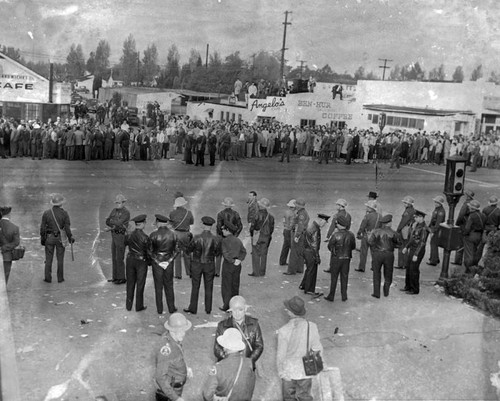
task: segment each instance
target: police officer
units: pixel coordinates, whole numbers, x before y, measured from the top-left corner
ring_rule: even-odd
[[[213,283],[215,272],[215,260],[221,253],[221,238],[212,233],[211,229],[216,220],[209,216],[205,216],[201,219],[203,226],[203,232],[199,234],[195,235],[189,246],[188,251],[192,253],[191,277],[192,281],[192,285],[190,303],[187,309],[183,309],[185,313],[196,314],[197,312],[199,292],[202,276],[204,281],[205,303],[205,313],[210,314],[212,309],[213,289]]]
[[[12,208],[9,206],[0,207],[0,245],[2,257],[6,284],[8,283],[9,276],[12,264],[12,252],[20,243],[20,238],[19,227],[10,221],[10,213]]]
[[[222,227],[225,226],[237,237],[239,236],[243,228],[243,227],[239,213],[233,209],[235,205],[232,198],[226,197],[222,202],[222,204],[225,208],[217,214],[216,232],[218,236],[222,238]],[[215,270],[215,275],[217,278],[220,274],[222,261],[222,257],[218,256],[216,259]]]
[[[463,230],[464,230],[468,215],[470,213],[470,209],[468,208],[468,204],[474,199],[475,193],[471,190],[467,189],[464,191],[465,199],[462,205],[457,217],[456,224],[458,226]],[[454,260],[451,264],[462,265],[463,261],[463,255],[464,251],[463,248],[456,251]]]
[[[488,250],[489,246],[487,241],[490,234],[500,230],[500,208],[497,206],[499,201],[498,197],[494,196],[489,197],[488,205],[482,211],[485,218],[485,227],[481,244],[478,250],[478,253],[480,250],[482,257],[478,264],[480,266],[484,266],[483,260]]]
[[[466,272],[470,272],[470,267],[477,265],[481,257],[481,253],[479,251],[479,247],[481,242],[486,220],[486,218],[480,211],[480,203],[476,200],[471,200],[468,205],[469,211],[463,231],[464,255],[464,263]]]
[[[57,261],[57,276],[59,284],[64,281],[64,260],[65,248],[61,240],[61,231],[64,231],[70,243],[74,243],[75,241],[70,228],[70,219],[68,214],[61,206],[67,201],[62,195],[57,193],[52,195],[51,200],[52,207],[43,213],[40,229],[41,241],[41,245],[45,247],[45,276],[44,281],[50,283],[52,280],[52,263],[55,250]]]
[[[268,252],[274,230],[274,217],[269,213],[270,201],[266,198],[261,198],[258,202],[259,209],[257,217],[250,227],[250,232],[252,240],[252,266],[253,272],[248,274],[249,276],[258,277],[265,276],[266,272]]]
[[[408,256],[406,268],[405,287],[400,291],[404,291],[410,294],[415,295],[419,293],[419,281],[420,273],[419,266],[425,254],[425,248],[429,230],[424,220],[426,214],[422,211],[416,210],[414,216],[414,222],[410,229],[409,238],[405,244],[402,251],[404,255],[408,252]]]
[[[185,401],[182,397],[183,388],[188,378],[192,378],[193,374],[191,368],[187,367],[184,358],[182,344],[186,331],[190,329],[193,324],[180,313],[173,313],[165,323],[164,326],[168,331],[162,338],[165,342],[158,352],[156,360],[156,367],[155,382],[157,386],[156,397],[156,401]]]
[[[347,222],[346,230],[350,230],[352,218],[350,214],[346,210],[348,204],[345,199],[340,198],[336,202],[337,212],[332,217],[332,221],[326,236],[326,242],[328,242],[337,228],[337,220],[341,215],[347,219],[346,224]],[[323,271],[329,273],[331,272],[330,268]]]
[[[125,253],[125,236],[130,218],[130,213],[124,205],[127,200],[122,194],[118,194],[115,199],[115,203],[116,207],[112,210],[106,221],[107,226],[106,231],[111,231],[112,239],[111,247],[112,259],[112,278],[107,281],[116,284],[123,284],[126,282],[125,275],[125,265],[124,261]]]
[[[283,218],[283,243],[280,255],[279,261],[279,265],[282,266],[287,265],[287,259],[291,244],[291,235],[292,227],[295,215],[295,199],[291,199],[287,204],[288,209],[287,209]]]
[[[388,296],[393,277],[394,255],[394,249],[402,246],[402,236],[391,228],[392,214],[387,214],[380,219],[380,228],[374,229],[368,238],[368,243],[371,249],[372,257],[373,283],[373,291],[372,296],[380,299],[381,273],[382,267],[384,277],[383,292],[385,297]]]
[[[163,290],[165,293],[168,309],[171,314],[177,311],[175,304],[173,277],[173,259],[177,249],[177,240],[174,232],[169,227],[169,218],[159,214],[155,214],[157,230],[150,234],[151,246],[151,258],[155,291],[155,298],[158,315],[163,313]]]
[[[435,266],[440,263],[439,256],[438,242],[437,241],[438,231],[440,227],[440,224],[445,222],[446,216],[446,212],[443,206],[445,201],[444,197],[439,195],[434,198],[435,207],[430,220],[429,229],[432,236],[430,240],[430,255],[429,260],[427,263],[428,265]]]
[[[309,222],[309,216],[305,208],[306,204],[305,200],[302,197],[295,200],[295,217],[292,228],[290,254],[288,269],[282,274],[289,275],[295,275],[297,272],[302,273],[304,269],[304,260],[302,253],[304,246],[304,234]]]
[[[212,401],[214,396],[225,397],[229,400],[248,401],[252,400],[253,393],[255,385],[255,374],[252,367],[252,362],[250,358],[245,357],[242,351],[245,349],[245,344],[240,331],[235,328],[228,328],[223,334],[217,337],[216,341],[220,347],[224,349],[225,358],[217,363],[211,369],[203,387],[203,399],[206,401]]]
[[[330,238],[328,244],[328,248],[331,252],[330,263],[331,280],[330,293],[324,298],[327,300],[333,302],[334,300],[337,284],[338,277],[340,276],[342,302],[347,301],[347,291],[349,270],[352,257],[352,252],[356,247],[356,240],[353,233],[346,228],[350,225],[350,221],[347,217],[340,215],[335,220],[336,229]]]
[[[360,225],[359,229],[357,233],[357,239],[361,240],[359,265],[356,271],[363,272],[365,271],[366,264],[368,253],[368,243],[367,239],[370,234],[374,229],[379,227],[379,223],[381,216],[377,211],[378,206],[376,200],[369,200],[365,203],[366,209],[366,213]]]
[[[169,218],[174,231],[175,231],[178,242],[178,245],[180,252],[175,260],[175,266],[174,277],[178,279],[182,278],[182,259],[184,260],[186,275],[191,276],[191,262],[189,257],[184,251],[191,241],[192,235],[190,232],[190,226],[194,223],[194,219],[192,213],[184,207],[188,203],[183,196],[180,196],[174,199],[174,210],[171,211]]]
[[[146,281],[147,271],[151,253],[151,243],[150,239],[143,231],[146,221],[147,216],[143,214],[135,217],[130,220],[135,223],[135,229],[131,234],[126,236],[125,243],[129,250],[126,260],[126,274],[127,278],[126,295],[126,308],[129,312],[132,308],[134,297],[136,291],[136,311],[138,312],[146,309],[143,298],[144,290]]]
[[[402,236],[403,240],[408,240],[410,227],[412,225],[415,212],[414,205],[413,207],[415,201],[413,197],[409,196],[405,196],[402,201],[405,207],[402,217],[395,232],[399,233]],[[403,269],[407,264],[406,258],[408,254],[404,255],[400,249],[398,253],[398,262],[395,268],[399,269]]]
[[[318,266],[321,262],[319,253],[321,242],[321,228],[327,223],[330,216],[320,213],[315,220],[310,221],[304,235],[304,258],[306,266],[306,270],[299,288],[303,290],[305,294],[313,295],[315,298],[324,294],[321,292],[316,292],[317,270]]]

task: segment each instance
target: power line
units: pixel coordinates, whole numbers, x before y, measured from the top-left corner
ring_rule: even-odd
[[[383,61],[385,65],[381,66],[378,67],[383,69],[383,76],[382,80],[385,80],[385,70],[390,68],[390,66],[387,66],[387,62],[391,62],[394,60],[384,59],[379,59],[379,61]]]

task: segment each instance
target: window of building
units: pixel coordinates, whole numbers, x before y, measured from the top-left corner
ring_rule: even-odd
[[[233,121],[234,123],[235,119],[235,113],[232,113],[231,121]]]
[[[401,117],[394,116],[394,124],[392,125],[397,126],[399,126],[397,127],[401,126]]]
[[[240,114],[238,114],[238,123],[241,123],[242,121],[242,115]]]
[[[372,118],[372,114],[368,114],[368,120],[370,120],[371,122]]]
[[[222,110],[220,113],[220,120],[223,121],[224,121],[224,113]]]
[[[417,119],[416,122],[416,128],[420,130],[423,130],[424,128],[424,124],[425,120],[421,119]]]
[[[308,120],[306,119],[301,119],[300,122],[300,127],[302,128],[308,125]]]
[[[409,121],[409,123],[408,127],[411,128],[416,128],[416,119],[412,118],[410,118]]]
[[[491,116],[491,115],[489,116],[485,116],[484,121],[485,124],[495,124],[496,122],[496,116]]]
[[[226,112],[226,120],[229,121],[230,119],[230,112],[228,112],[230,111]]]
[[[378,124],[379,119],[379,115],[377,114],[373,114],[372,119],[373,124]]]
[[[41,118],[41,104],[36,104],[28,103],[24,106],[26,106],[25,111],[26,120],[35,120]]]
[[[408,121],[409,119],[405,117],[402,117],[401,120],[401,126],[404,127],[408,127]]]
[[[10,102],[6,102],[5,105],[5,117],[9,118],[11,117],[18,120],[22,119],[21,115],[22,113],[21,103]]]
[[[394,121],[393,116],[387,116],[386,119],[386,125],[390,126],[394,125]]]

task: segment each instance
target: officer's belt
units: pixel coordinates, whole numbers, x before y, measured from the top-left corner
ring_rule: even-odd
[[[131,252],[129,252],[127,256],[128,257],[138,260],[145,261],[145,258],[142,256],[138,254]]]

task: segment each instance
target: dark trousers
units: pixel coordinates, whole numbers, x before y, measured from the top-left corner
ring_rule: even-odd
[[[196,153],[196,165],[199,165],[204,166],[204,151],[198,150]]]
[[[167,143],[162,143],[161,152],[161,158],[168,158],[169,145],[168,141]]]
[[[223,301],[223,309],[229,309],[229,302],[232,297],[239,294],[240,279],[241,269],[241,264],[237,266],[230,262],[224,260],[222,265],[221,286],[221,293]]]
[[[308,379],[296,380],[286,380],[282,379],[282,391],[283,401],[313,401],[313,398],[311,394],[312,384],[312,379]]]
[[[163,314],[163,291],[165,294],[165,296],[169,313],[174,313],[176,308],[175,307],[175,298],[173,280],[173,267],[171,263],[166,269],[161,268],[154,260],[152,264],[153,281],[154,279],[155,296],[157,311],[159,314]]]
[[[360,257],[358,269],[362,271],[365,271],[369,248],[366,235],[363,235],[363,236],[360,243]]]
[[[409,253],[403,254],[402,252],[402,248],[399,248],[398,251],[398,265],[396,266],[403,268],[407,266],[408,262]],[[403,241],[406,241],[404,238]]]
[[[122,158],[123,161],[129,161],[129,146],[121,146]]]
[[[319,156],[319,164],[321,164],[323,160],[328,164],[328,162],[329,150],[321,150]]]
[[[341,296],[343,301],[347,300],[347,296],[348,278],[350,267],[350,258],[342,259],[331,257],[330,262],[330,268],[331,280],[330,291],[327,298],[333,301],[335,297],[336,290],[339,274],[340,278]]]
[[[291,230],[289,229],[283,229],[283,243],[280,256],[279,263],[281,265],[286,265],[287,263],[287,259],[291,244]]]
[[[430,243],[430,252],[429,263],[435,264],[439,264],[440,262],[439,255],[439,251],[437,239],[437,231],[431,236]]]
[[[425,248],[423,248],[417,256],[417,261],[413,261],[413,257],[415,254],[415,250],[409,250],[408,261],[406,267],[405,285],[405,289],[406,289],[416,294],[420,293],[419,292],[419,282],[420,272],[419,267],[425,253]]]
[[[317,278],[317,269],[318,265],[317,263],[315,251],[308,249],[304,249],[304,256],[306,268],[300,287],[302,287],[305,292],[310,292],[315,293],[316,284]]]
[[[209,156],[210,166],[214,166],[215,162],[216,149],[215,147],[213,148],[209,148]]]
[[[127,278],[126,289],[126,309],[131,311],[134,299],[134,293],[136,293],[136,311],[141,311],[144,307],[144,291],[147,274],[147,262],[145,261],[136,259],[132,257],[128,256],[126,262],[126,274]]]
[[[290,242],[290,254],[288,267],[287,272],[291,274],[302,273],[304,270],[304,259],[303,255],[304,239],[304,234],[300,237],[298,242],[296,243],[294,239],[294,233],[292,230],[290,237],[291,241]]]
[[[54,251],[56,252],[57,264],[57,277],[58,281],[64,280],[64,260],[65,248],[63,247],[59,237],[55,237],[53,234],[49,234],[46,240],[45,249],[45,281],[52,281],[52,263],[54,255]]]
[[[215,262],[203,263],[196,261],[192,261],[191,271],[192,285],[190,303],[188,308],[192,313],[197,313],[199,293],[202,277],[204,282],[205,304],[205,309],[206,313],[210,314],[212,309],[213,289],[213,283],[215,272]]]
[[[256,276],[265,276],[266,272],[268,251],[271,238],[265,238],[260,237],[256,245],[252,245],[252,262],[253,274]]]
[[[12,265],[12,261],[6,261],[4,260],[3,262],[5,278],[5,282],[7,285],[9,277]]]
[[[291,161],[290,160],[290,148],[283,148],[282,150],[280,162],[283,162],[286,157],[287,162]]]
[[[383,288],[384,296],[388,296],[391,283],[392,283],[393,276],[394,256],[394,252],[372,252],[372,259],[373,281],[373,294],[378,297],[380,297],[380,288],[381,284],[382,268],[383,268],[384,283]]]
[[[183,250],[177,256],[174,261],[175,267],[175,277],[182,277],[182,262],[181,257],[184,261],[186,275],[189,276],[191,275],[191,260],[190,255],[186,254]]]
[[[121,280],[125,279],[125,265],[124,261],[125,253],[125,234],[119,234],[112,232],[112,241],[111,245],[112,261],[112,279],[117,280]]]
[[[480,248],[482,252],[482,250],[480,246],[482,238],[482,233],[478,232],[471,232],[470,234],[463,237],[464,251],[464,264],[467,272],[470,267],[477,265],[481,257],[481,252],[478,252]]]

